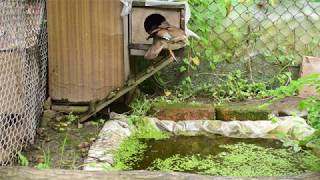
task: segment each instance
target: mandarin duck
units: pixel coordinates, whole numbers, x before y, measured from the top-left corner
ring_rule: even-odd
[[[181,29],[171,25],[166,21],[163,21],[159,26],[148,32],[150,34],[147,38],[147,40],[151,38],[153,38],[153,43],[151,47],[148,50],[145,55],[145,59],[155,59],[163,49],[167,49],[174,60],[177,61],[177,60],[173,52],[173,50],[181,49],[182,48],[186,46],[187,42],[187,37],[184,31]]]

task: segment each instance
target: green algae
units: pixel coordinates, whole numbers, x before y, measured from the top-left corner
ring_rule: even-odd
[[[297,175],[305,172],[306,170],[302,163],[305,156],[303,153],[296,153],[287,149],[283,149],[267,148],[252,144],[238,143],[239,144],[225,145],[221,145],[218,147],[226,150],[214,156],[212,155],[203,156],[199,155],[190,155],[184,156],[177,154],[165,159],[156,159],[148,169],[152,170],[169,171],[191,172],[203,174],[225,176],[244,176],[248,177],[259,176],[280,176]]]

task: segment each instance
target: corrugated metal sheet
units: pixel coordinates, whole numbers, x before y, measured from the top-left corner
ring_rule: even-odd
[[[114,89],[123,85],[124,81],[123,42],[123,33],[122,22],[120,14],[121,8],[120,0],[48,0],[48,22],[49,44],[49,94],[53,100],[67,100],[71,102],[87,102],[93,100],[101,99],[106,96]]]

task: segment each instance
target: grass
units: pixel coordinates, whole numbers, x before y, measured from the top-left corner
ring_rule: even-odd
[[[67,142],[67,134],[66,134],[63,140],[62,145],[60,148],[60,164],[64,163],[63,162],[64,155],[65,151],[65,147]]]
[[[18,162],[20,166],[28,166],[29,164],[28,158],[20,152],[18,152]]]
[[[48,150],[47,152],[43,151],[44,162],[40,163],[35,166],[35,168],[42,169],[49,169],[51,166],[51,160],[50,151]]]

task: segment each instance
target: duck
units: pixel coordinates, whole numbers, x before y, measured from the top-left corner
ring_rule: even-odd
[[[151,46],[147,51],[144,56],[145,59],[155,59],[159,54],[162,50],[167,49],[174,60],[177,61],[177,59],[173,51],[173,50],[177,50],[182,48],[186,46],[187,42],[187,36],[184,30],[169,24],[167,21],[163,21],[158,27],[154,28],[148,32],[149,36],[148,35],[147,40],[153,38],[153,42]]]

